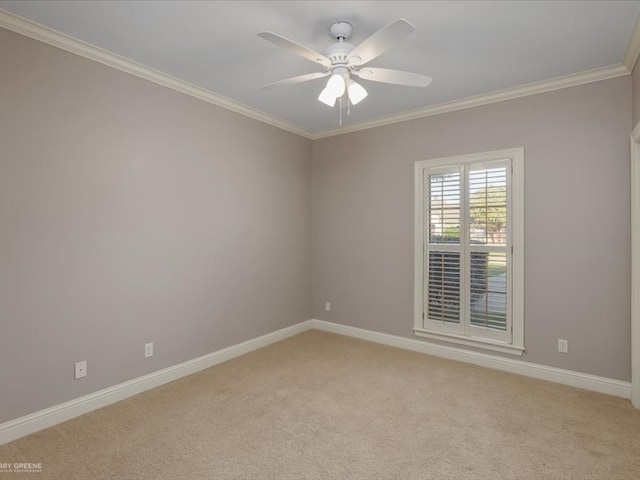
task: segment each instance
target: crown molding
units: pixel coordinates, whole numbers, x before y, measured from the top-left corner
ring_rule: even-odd
[[[32,21],[0,9],[0,27],[34,39],[165,87],[295,134],[313,140],[320,139],[455,111],[552,91],[618,77],[630,74],[640,53],[640,16],[636,24],[623,63],[548,80],[442,103],[424,108],[378,118],[373,120],[318,133],[312,133],[276,117],[154,69],[85,42]]]
[[[628,46],[622,63],[626,68],[629,74],[631,74],[634,68],[640,54],[640,14],[636,19],[636,21]]]
[[[253,119],[310,139],[311,133],[276,117],[187,82],[149,67],[80,40],[32,21],[0,9],[0,27],[42,42],[157,84]]]
[[[424,108],[398,114],[383,117],[373,120],[313,135],[311,138],[315,140],[397,123],[420,118],[452,112],[465,109],[538,94],[624,76],[630,74],[626,66],[619,64],[560,77],[553,79],[502,90],[442,103]]]

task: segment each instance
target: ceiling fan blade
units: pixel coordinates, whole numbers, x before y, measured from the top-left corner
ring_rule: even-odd
[[[365,40],[352,50],[348,56],[348,61],[352,64],[357,66],[366,64],[373,59],[379,56],[398,43],[415,30],[413,26],[407,21],[403,19],[399,19],[382,28]]]
[[[420,87],[426,87],[431,83],[432,79],[431,77],[425,75],[409,72],[383,68],[365,67],[358,71],[351,72],[363,79],[363,80],[407,86]]]
[[[325,77],[331,74],[329,72],[318,72],[316,73],[306,74],[298,76],[285,79],[268,84],[262,86],[261,88],[266,89],[283,86],[291,85],[305,82]]]
[[[262,38],[278,46],[286,49],[296,54],[321,65],[328,67],[331,65],[331,60],[319,53],[274,33],[270,32],[264,32],[257,34]]]

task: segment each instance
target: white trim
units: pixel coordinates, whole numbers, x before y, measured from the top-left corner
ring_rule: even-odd
[[[512,315],[514,319],[516,315],[521,316],[521,321],[516,322],[512,320],[512,345],[524,348],[524,320],[525,304],[524,297],[525,287],[524,283],[525,279],[525,205],[525,150],[522,146],[515,154],[512,160],[511,191],[511,219],[512,223],[511,228],[512,240],[511,244],[513,248],[511,261],[512,269],[511,295],[512,299]]]
[[[416,336],[472,347],[487,350],[514,355],[521,356],[524,352],[524,347],[498,342],[494,343],[490,340],[486,339],[474,340],[474,337],[466,337],[459,335],[445,333],[447,334],[439,334],[435,332],[418,328],[414,328],[413,330]]]
[[[631,201],[631,264],[632,268],[631,285],[631,343],[632,393],[631,398],[634,406],[640,410],[640,121],[634,129],[630,137]]]
[[[32,21],[0,9],[0,27],[4,28],[72,53],[179,92],[196,98],[253,119],[310,139],[312,138],[311,133],[274,116],[248,106],[144,65],[90,44]]]
[[[132,396],[205,369],[311,329],[321,330],[417,352],[554,382],[625,398],[631,398],[631,383],[527,362],[474,352],[454,347],[439,345],[315,319],[311,319],[273,332],[164,369],[25,416],[0,424],[0,445],[4,444]]]
[[[521,355],[524,350],[524,216],[525,212],[524,203],[524,163],[525,151],[523,146],[501,150],[414,161],[414,333],[419,336],[442,340],[449,335],[451,342],[499,352]],[[487,335],[483,338],[479,335],[472,335],[468,323],[468,315],[462,315],[460,324],[444,324],[440,322],[431,322],[425,317],[424,294],[425,257],[424,234],[425,225],[424,210],[424,172],[438,172],[462,165],[488,163],[509,159],[510,171],[508,175],[508,215],[509,231],[507,244],[504,248],[508,257],[509,280],[507,300],[510,307],[506,332],[500,332],[502,336]],[[465,192],[467,180],[463,180],[465,166],[461,173],[461,185],[462,211],[467,212],[468,206]],[[468,285],[461,284],[461,303],[466,304],[464,294],[468,289]],[[461,245],[454,250],[461,251],[461,256],[465,256],[465,242],[463,238]],[[449,250],[448,245],[443,248],[438,244],[438,250]]]
[[[633,142],[637,142],[640,143],[640,120],[633,130],[631,134],[631,139]]]
[[[640,53],[640,15],[636,18],[636,22],[622,63],[626,68],[628,73],[631,74],[632,73]]]
[[[7,422],[0,424],[0,445],[49,427],[156,387],[197,372],[303,332],[311,328],[312,322],[308,320],[276,331],[214,352],[131,380],[72,400]]]
[[[373,120],[315,134],[310,137],[315,140],[397,123],[415,119],[437,115],[494,103],[562,89],[619,77],[630,74],[625,65],[619,64],[578,73],[525,85],[442,103],[424,108],[393,115],[378,118]]]
[[[235,101],[123,57],[4,10],[0,8],[0,27],[10,30],[72,53],[108,66],[174,90],[309,139],[315,140],[372,128],[494,103],[628,75],[631,71],[626,63],[596,69],[461,99],[450,101],[420,109],[379,118],[365,122],[317,133],[312,133],[274,116]],[[640,50],[637,24],[625,57],[625,63]]]
[[[503,371],[597,392],[629,399],[631,395],[631,386],[628,382],[532,363],[510,358],[504,358],[482,353],[465,350],[460,348],[429,343],[414,339],[396,336],[339,324],[313,319],[312,328],[417,352]]]

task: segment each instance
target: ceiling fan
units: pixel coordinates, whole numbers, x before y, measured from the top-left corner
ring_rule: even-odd
[[[324,71],[292,77],[265,85],[261,88],[269,88],[296,84],[330,76],[325,88],[321,92],[317,100],[333,108],[337,99],[342,99],[345,94],[351,104],[355,105],[364,99],[368,94],[364,87],[352,79],[353,76],[370,81],[414,87],[427,87],[433,79],[425,75],[397,70],[364,66],[405,38],[416,29],[405,19],[399,19],[377,31],[357,46],[347,42],[352,33],[352,25],[345,21],[339,21],[332,24],[329,29],[336,42],[328,46],[322,54],[272,32],[263,32],[258,34],[261,38],[314,62],[322,66]]]

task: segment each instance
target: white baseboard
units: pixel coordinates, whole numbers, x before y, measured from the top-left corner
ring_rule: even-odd
[[[202,370],[311,329],[321,330],[431,355],[567,385],[625,398],[631,398],[631,383],[627,382],[516,360],[408,338],[391,335],[315,319],[311,319],[300,323],[217,351],[102,390],[7,422],[0,424],[0,445],[4,444],[156,387]]]
[[[214,352],[131,380],[16,419],[0,424],[0,445],[55,425],[161,385],[197,372],[305,331],[311,328],[312,321],[308,320],[300,323]]]
[[[629,399],[631,398],[631,383],[627,382],[543,365],[466,350],[460,348],[431,343],[419,340],[396,336],[339,324],[313,319],[311,323],[312,328],[330,332],[431,355],[472,364],[580,388]]]

